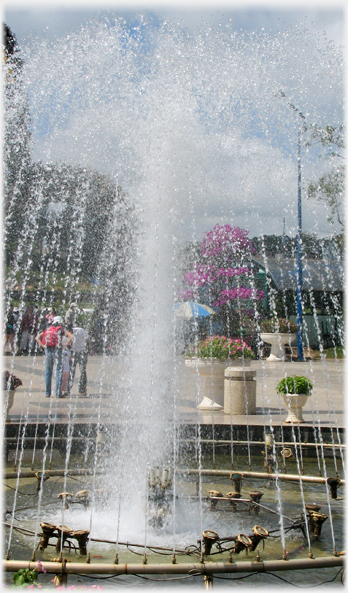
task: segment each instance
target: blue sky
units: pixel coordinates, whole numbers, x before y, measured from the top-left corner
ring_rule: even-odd
[[[4,4],[3,18],[15,34],[28,66],[28,88],[33,118],[33,157],[44,162],[65,161],[95,168],[114,177],[140,199],[157,191],[168,191],[170,201],[173,186],[178,211],[184,208],[189,193],[192,213],[191,220],[180,220],[179,238],[188,238],[193,232],[200,236],[217,222],[233,223],[250,229],[252,236],[263,232],[281,234],[284,216],[289,234],[295,234],[297,185],[296,160],[297,120],[283,102],[269,98],[268,108],[262,105],[262,100],[278,91],[277,84],[282,83],[289,99],[298,105],[311,123],[339,123],[342,119],[342,85],[336,60],[345,39],[344,2],[233,2],[207,3],[159,2],[96,3],[86,1],[41,3],[13,0]],[[108,23],[109,43],[117,45],[127,35],[127,43],[134,44],[128,61],[118,62],[126,75],[115,85],[104,85],[105,77],[115,66],[97,48],[94,66],[92,33],[100,36],[101,23]],[[228,79],[222,81],[209,63],[211,51],[217,64],[234,60],[233,49],[228,53],[226,31],[236,34],[235,41],[239,49],[235,61],[236,87]],[[313,220],[313,204],[304,202],[304,229],[327,235],[333,230],[326,222],[325,208],[316,204]],[[303,151],[303,179],[306,186],[315,172],[310,151]],[[137,41],[139,13],[145,13],[147,43]],[[158,87],[154,78],[143,76],[146,69],[155,74],[157,48],[161,65]],[[124,32],[115,33],[117,17],[125,18]],[[201,80],[192,81],[202,62],[207,64]],[[266,59],[257,63],[258,46],[265,52]],[[177,23],[179,42],[175,45],[175,27],[169,28],[172,22]],[[190,96],[181,91],[186,84],[193,86]],[[168,45],[164,40],[167,21],[170,32]],[[75,70],[69,68],[66,47],[74,64]],[[280,60],[272,43],[285,52]],[[152,153],[147,154],[146,144],[150,138]],[[240,120],[235,119],[240,105],[242,110]],[[186,116],[196,109],[198,118]],[[189,54],[185,57],[185,35]],[[242,78],[245,59],[246,81]],[[205,47],[200,56],[199,42]],[[165,58],[172,64],[166,70]],[[99,77],[97,63],[104,75]],[[197,28],[204,32],[197,36]]]
[[[264,27],[269,30],[280,22],[285,26],[296,21],[305,22],[308,28],[323,33],[337,45],[345,45],[345,21],[343,16],[346,3],[340,0],[331,2],[323,0],[301,2],[282,0],[278,2],[255,0],[251,2],[227,0],[216,3],[204,1],[197,2],[193,0],[186,2],[179,0],[172,2],[165,0],[146,2],[127,0],[127,2],[116,1],[95,2],[87,0],[66,0],[45,2],[25,0],[12,0],[3,2],[3,17],[16,32],[17,38],[21,44],[26,42],[27,37],[39,35],[51,39],[64,35],[77,28],[87,19],[93,18],[98,12],[105,10],[116,10],[119,14],[131,19],[133,11],[146,9],[162,18],[175,15],[188,27],[208,19],[215,26],[232,14],[236,29],[246,29],[253,30]]]

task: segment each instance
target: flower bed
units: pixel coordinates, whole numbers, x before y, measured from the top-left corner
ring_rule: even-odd
[[[260,325],[260,329],[261,333],[297,333],[298,329],[298,325],[291,322],[285,318],[272,318],[270,319],[266,319],[261,321]]]
[[[246,358],[254,358],[254,355],[251,349],[247,344],[247,343],[240,339],[228,338],[224,336],[210,336],[203,340],[199,341],[197,345],[191,345],[186,351],[184,355],[185,358],[204,358],[209,359],[214,358],[222,361],[227,360],[231,360],[243,357]]]

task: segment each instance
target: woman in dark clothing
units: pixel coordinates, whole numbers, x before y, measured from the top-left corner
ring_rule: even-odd
[[[15,321],[13,304],[10,304],[10,306],[5,319],[5,332],[4,330],[5,335],[3,348],[5,353],[5,348],[7,343],[9,343],[10,352],[14,353],[15,351],[14,341],[15,333]]]

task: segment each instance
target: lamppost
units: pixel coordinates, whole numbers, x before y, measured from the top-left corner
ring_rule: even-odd
[[[298,217],[297,240],[297,321],[298,327],[297,344],[298,361],[304,361],[303,350],[303,323],[302,300],[302,255],[301,251],[302,235],[302,207],[301,184],[301,148],[302,126],[306,117],[296,107],[287,100],[284,92],[280,90],[280,97],[285,98],[286,102],[298,115],[302,120],[298,130],[298,154],[297,158],[298,164]]]

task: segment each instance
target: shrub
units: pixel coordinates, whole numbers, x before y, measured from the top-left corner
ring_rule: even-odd
[[[22,385],[22,381],[14,375],[8,371],[6,370],[4,371],[3,372],[3,390],[14,390],[18,387]]]
[[[313,384],[307,377],[301,376],[296,376],[294,375],[283,378],[276,387],[276,391],[281,394],[299,394],[310,395],[313,388]]]

